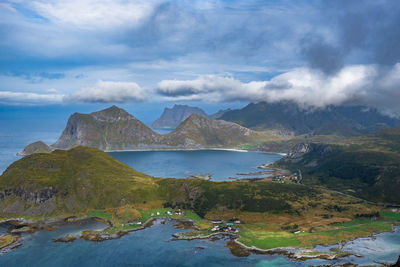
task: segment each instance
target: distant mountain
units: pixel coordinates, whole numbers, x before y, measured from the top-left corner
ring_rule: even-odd
[[[400,120],[383,115],[375,109],[358,106],[331,106],[324,109],[306,110],[300,108],[297,104],[290,102],[269,103],[263,102],[255,104],[251,103],[242,109],[229,111],[222,115],[220,119],[237,123],[245,127],[256,129],[280,129],[292,132],[297,135],[303,134],[326,135],[337,134],[335,135],[349,136],[368,133],[389,127],[400,126]]]
[[[214,120],[218,119],[226,113],[227,112],[232,110],[230,109],[226,109],[224,110],[222,109],[217,112],[213,114],[209,115],[208,116],[209,119],[213,119]]]
[[[153,122],[152,127],[152,128],[159,129],[172,129],[176,128],[179,124],[189,117],[190,115],[195,114],[205,117],[209,116],[202,110],[202,109],[185,105],[175,105],[171,108],[165,108],[160,118]]]
[[[36,153],[48,153],[52,151],[51,147],[50,147],[43,142],[41,141],[37,141],[26,146],[22,152],[17,153],[17,155],[24,156]]]
[[[67,125],[61,136],[52,146],[56,148],[66,149],[71,147],[80,146],[86,146],[99,148],[103,150],[123,150],[144,148],[151,144],[160,142],[160,135],[154,132],[144,124],[126,111],[115,106],[113,106],[104,110],[87,114],[74,113],[68,120]]]
[[[185,120],[173,131],[166,135],[157,134],[133,116],[116,106],[113,106],[104,110],[87,114],[74,113],[69,119],[66,127],[61,136],[52,146],[54,148],[66,149],[82,145],[107,150],[165,149],[184,149],[214,147],[235,147],[244,144],[253,144],[261,140],[265,140],[271,137],[269,132],[257,132],[246,128],[235,123],[218,120],[211,120],[198,114],[192,114]],[[276,139],[276,135],[271,138]]]

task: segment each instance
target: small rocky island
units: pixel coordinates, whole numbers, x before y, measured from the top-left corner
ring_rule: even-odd
[[[17,153],[17,155],[23,156],[30,155],[36,153],[50,153],[52,150],[50,146],[41,141],[37,141],[26,146],[21,152]]]

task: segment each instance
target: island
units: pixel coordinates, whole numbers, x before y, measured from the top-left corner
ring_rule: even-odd
[[[258,180],[242,180],[223,182],[215,182],[195,177],[184,179],[167,179],[152,177],[137,171],[118,161],[99,149],[80,146],[67,150],[56,150],[50,153],[36,153],[25,157],[11,164],[0,177],[0,201],[1,221],[12,222],[12,228],[20,231],[10,231],[11,236],[3,238],[5,246],[18,238],[21,232],[31,232],[50,229],[55,226],[48,222],[60,220],[66,223],[75,223],[88,218],[97,218],[108,226],[102,230],[85,231],[78,237],[95,242],[118,238],[131,232],[150,227],[155,219],[177,219],[177,226],[192,230],[175,235],[175,239],[214,238],[220,235],[228,235],[232,239],[229,245],[233,253],[240,255],[248,253],[284,253],[291,257],[302,258],[318,257],[332,259],[346,255],[339,250],[328,253],[315,250],[316,245],[340,244],[346,241],[384,231],[392,231],[394,226],[400,224],[400,209],[390,208],[355,197],[317,186],[303,184],[296,181]],[[71,243],[77,237],[65,236],[54,241]],[[290,252],[291,249],[296,249],[296,253]]]

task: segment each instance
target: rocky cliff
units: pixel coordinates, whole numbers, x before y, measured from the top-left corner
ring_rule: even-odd
[[[81,145],[99,148],[103,150],[124,150],[145,148],[153,144],[160,143],[160,135],[154,132],[144,124],[126,111],[115,106],[113,106],[104,110],[87,114],[74,113],[69,119],[66,127],[59,139],[52,145],[55,148],[65,149]]]

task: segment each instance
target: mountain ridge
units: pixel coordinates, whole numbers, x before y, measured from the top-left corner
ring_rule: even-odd
[[[68,120],[67,125],[59,138],[52,146],[53,148],[64,149],[82,145],[101,149],[106,151],[119,150],[186,149],[200,149],[214,147],[226,147],[233,148],[244,144],[257,142],[262,139],[277,138],[272,136],[267,132],[257,132],[246,128],[235,123],[218,120],[211,120],[207,118],[196,114],[192,114],[181,123],[175,130],[168,134],[162,135],[155,132],[133,116],[124,110],[114,106],[107,109],[87,114],[74,113]]]
[[[241,109],[228,111],[219,118],[223,120],[235,122],[245,127],[253,129],[262,130],[280,129],[293,132],[297,135],[306,134],[321,135],[334,134],[342,136],[351,136],[370,133],[384,128],[391,127],[400,126],[400,120],[379,113],[376,109],[368,108],[361,106],[331,106],[323,109],[307,110],[301,108],[295,103],[288,101],[283,102],[271,103],[265,102],[251,103]]]

